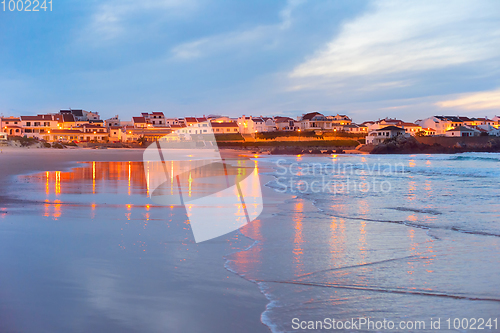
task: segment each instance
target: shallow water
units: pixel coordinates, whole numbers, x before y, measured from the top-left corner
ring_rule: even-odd
[[[259,322],[260,314],[266,303],[265,299],[255,286],[224,269],[223,255],[249,247],[253,242],[236,232],[203,243],[195,244],[184,208],[176,205],[162,206],[152,204],[148,196],[148,188],[142,162],[92,162],[79,164],[77,168],[67,171],[54,171],[18,177],[7,192],[19,200],[13,204],[1,205],[0,228],[0,332],[222,332],[238,331],[247,332],[267,332],[268,328]]]
[[[500,314],[500,167],[500,154],[462,154],[458,155],[441,155],[339,156],[335,157],[311,156],[273,157],[266,160],[274,167],[276,180],[268,185],[278,191],[295,195],[273,220],[265,221],[257,227],[244,227],[242,233],[260,241],[248,251],[230,257],[229,268],[258,284],[272,302],[262,317],[275,332],[295,332],[292,320],[297,317],[302,321],[321,321],[325,318],[341,320],[364,317],[374,320],[392,320],[397,326],[400,321],[426,321],[426,331],[431,332],[430,321],[441,317],[441,330],[446,330],[445,320],[457,318],[498,318]],[[366,185],[385,182],[384,190]],[[378,164],[390,172],[378,172]],[[332,181],[325,191],[324,182]],[[500,331],[494,326],[489,331]]]
[[[441,318],[441,330],[445,332],[447,318],[497,318],[500,314],[500,227],[499,154],[461,154],[457,155],[322,156],[259,157],[259,165],[276,177],[267,186],[292,198],[278,206],[275,216],[254,221],[237,232],[200,244],[194,242],[185,210],[175,205],[165,207],[152,204],[148,197],[148,187],[142,164],[134,162],[90,162],[70,171],[56,171],[19,177],[8,192],[25,202],[0,208],[0,331],[15,332],[119,331],[134,332],[250,332],[268,331],[251,311],[264,308],[266,302],[253,294],[247,280],[256,284],[269,300],[261,320],[275,332],[293,332],[292,318],[308,321],[329,318],[343,320],[364,317],[374,320],[425,321],[428,333],[431,319]],[[225,267],[236,274],[225,272],[223,257],[227,259]],[[277,198],[264,196],[265,203]],[[361,328],[347,331],[366,331]]]

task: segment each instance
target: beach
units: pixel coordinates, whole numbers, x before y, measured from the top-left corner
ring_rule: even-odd
[[[31,154],[28,150],[4,152],[2,156],[2,205],[0,209],[0,246],[2,253],[0,278],[1,332],[113,331],[140,332],[305,332],[302,322],[326,323],[314,331],[327,331],[332,319],[342,324],[363,318],[378,322],[411,325],[394,331],[436,332],[431,325],[439,319],[442,331],[468,330],[447,325],[483,320],[484,332],[498,332],[494,321],[500,311],[499,259],[500,237],[498,194],[500,154],[474,153],[447,155],[404,155],[252,156],[261,176],[264,210],[260,217],[237,231],[202,243],[195,243],[183,208],[174,205],[166,207],[150,203],[142,162],[142,150],[39,150]],[[337,331],[364,332],[373,330],[358,326]],[[246,152],[232,151],[225,156],[236,158]]]
[[[270,332],[259,320],[268,302],[256,285],[226,270],[224,256],[252,245],[254,241],[236,232],[199,244],[194,243],[183,207],[162,207],[152,204],[146,194],[142,162],[143,149],[89,150],[14,149],[3,151],[0,157],[0,170],[2,189],[0,216],[1,259],[0,290],[0,332],[114,332]]]

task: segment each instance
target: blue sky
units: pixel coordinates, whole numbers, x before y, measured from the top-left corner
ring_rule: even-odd
[[[105,117],[120,114],[125,120],[141,112],[158,111],[174,116],[213,114],[230,115],[299,115],[306,112],[346,113],[359,122],[388,116],[414,120],[436,114],[464,114],[473,116],[500,115],[500,1],[298,1],[133,0],[53,0],[53,12],[0,12],[0,113],[6,115],[37,114],[71,107],[100,112]]]

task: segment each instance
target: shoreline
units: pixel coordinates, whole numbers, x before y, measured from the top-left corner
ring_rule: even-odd
[[[220,146],[219,149],[223,158],[228,158],[240,156],[252,157],[256,155],[319,155],[365,155],[369,154],[378,155],[392,155],[396,154],[403,155],[455,154],[470,153],[500,153],[500,145],[492,144],[484,146],[462,144],[458,144],[454,146],[448,146],[420,144],[419,146],[411,147],[398,147],[399,144],[384,143],[376,146],[366,145],[352,149],[353,147],[315,145],[310,146],[294,145],[261,146],[257,145],[251,145],[247,147],[231,146]],[[4,146],[0,148],[0,160],[3,154],[13,154],[25,152],[57,152],[61,151],[68,152],[116,152],[120,151],[137,152],[142,152],[148,147],[121,148],[111,147],[104,149],[73,147],[67,147],[63,149],[52,148],[28,147],[16,147]],[[495,143],[497,139],[493,138],[491,142]],[[143,160],[141,156],[137,161]],[[79,162],[84,162],[84,160],[79,160]]]
[[[66,172],[81,167],[79,163],[96,161],[103,162],[124,162],[129,161],[142,162],[143,149],[127,149],[105,150],[83,149],[60,150],[53,149],[32,149],[21,148],[3,152],[0,159],[7,158],[0,165],[0,189],[4,193],[0,198],[4,208],[11,207],[16,208],[20,205],[30,204],[31,202],[16,193],[12,193],[11,186],[15,186],[17,176],[28,175],[49,171],[62,171]],[[270,327],[263,321],[262,316],[266,311],[270,301],[266,297],[259,285],[255,284],[227,268],[228,261],[227,257],[238,252],[243,252],[254,246],[258,242],[239,231],[237,232],[252,242],[250,246],[240,249],[236,247],[233,251],[225,253],[217,260],[224,259],[223,264],[219,267],[225,272],[231,272],[234,278],[229,280],[238,280],[242,278],[242,283],[234,282],[228,285],[228,290],[232,284],[241,285],[238,289],[238,294],[243,293],[254,299],[253,303],[261,298],[263,306],[256,307],[251,311],[252,303],[243,306],[249,318],[253,317],[251,313],[258,314],[260,321],[250,325],[254,331],[261,331],[256,327],[261,324],[264,331],[271,331]],[[266,219],[272,217],[273,213],[266,210],[273,209],[282,201],[278,200],[270,204],[266,200],[264,216],[258,219]],[[231,150],[223,153],[224,158],[233,158],[248,152]],[[274,191],[265,185],[267,181],[261,180],[263,192],[274,193]],[[220,237],[229,240],[231,234]],[[238,308],[235,303],[230,309]],[[272,176],[259,175],[265,178]],[[10,213],[4,218],[9,219]],[[219,287],[225,289],[224,284]]]

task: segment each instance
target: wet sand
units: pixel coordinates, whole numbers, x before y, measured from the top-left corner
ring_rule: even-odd
[[[3,149],[0,155],[0,245],[0,264],[3,268],[0,274],[0,332],[113,332],[270,332],[259,320],[268,302],[256,285],[224,269],[224,255],[252,246],[253,240],[243,236],[239,231],[199,244],[192,241],[184,209],[180,207],[169,208],[149,206],[140,185],[132,186],[132,196],[145,204],[132,205],[126,202],[95,204],[85,179],[82,184],[71,170],[75,167],[88,169],[89,165],[75,163],[94,161],[101,167],[100,161],[126,162],[137,161],[137,168],[142,164],[142,149],[109,149],[103,150],[81,149],[56,150],[50,149]],[[16,175],[34,174],[47,171],[63,171],[59,173],[47,173],[47,193],[41,180],[26,178],[22,182]],[[104,176],[94,189],[94,195],[100,191],[109,197],[112,192]],[[267,203],[266,214],[272,214],[277,194],[263,186],[264,195],[275,198]],[[118,180],[115,197],[120,198],[125,190]],[[59,177],[59,193],[54,191],[54,177]],[[239,152],[231,150],[230,155],[237,156]],[[61,176],[64,185],[61,191]]]

